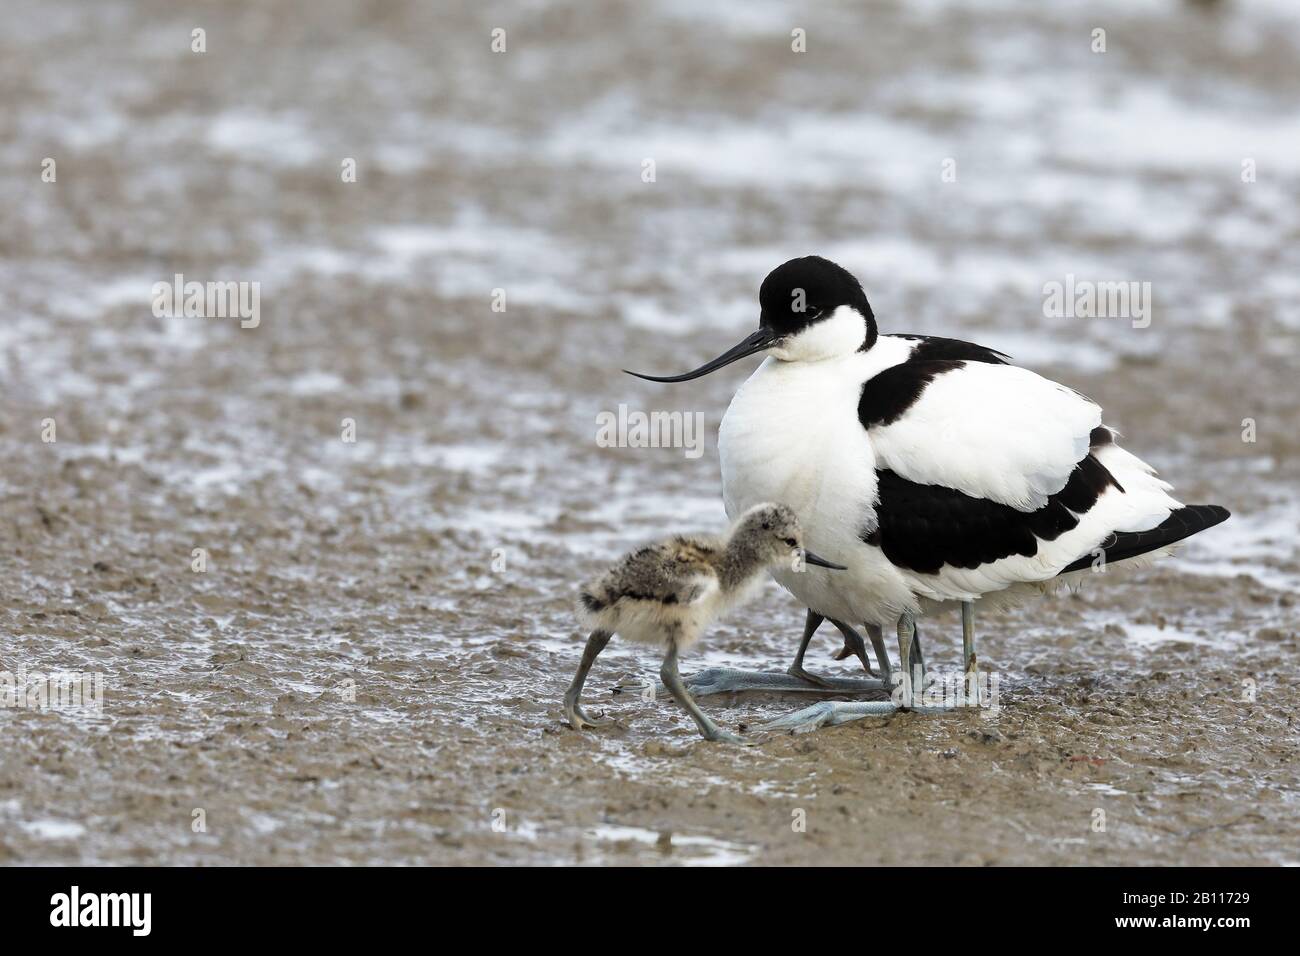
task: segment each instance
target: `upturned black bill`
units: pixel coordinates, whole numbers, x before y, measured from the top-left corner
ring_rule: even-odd
[[[721,355],[690,372],[672,376],[654,376],[623,369],[626,373],[645,380],[666,383],[675,383],[688,381],[701,377],[748,356],[770,348],[779,337],[775,332],[766,328],[761,328]]]

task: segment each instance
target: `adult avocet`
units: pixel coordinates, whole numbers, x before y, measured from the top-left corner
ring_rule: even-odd
[[[973,605],[982,598],[1008,600],[1046,590],[1063,577],[1087,571],[1100,556],[1110,568],[1139,556],[1167,553],[1170,545],[1228,518],[1227,510],[1214,505],[1182,505],[1151,467],[1118,445],[1097,404],[1073,390],[1014,365],[957,356],[908,361],[925,340],[881,335],[861,284],[847,270],[814,255],[788,261],[771,272],[760,287],[760,327],[738,345],[690,373],[648,380],[670,382],[690,381],[758,352],[769,356],[736,393],[721,423],[719,442],[725,507],[731,517],[760,501],[779,500],[793,508],[811,544],[849,566],[843,573],[773,571],[774,578],[812,611],[834,620],[896,629],[908,702],[916,617],[947,607],[962,607],[966,669],[975,661]],[[836,723],[878,711],[882,705],[840,701],[817,706],[800,726]]]

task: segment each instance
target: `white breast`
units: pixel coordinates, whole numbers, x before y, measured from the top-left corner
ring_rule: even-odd
[[[906,357],[912,345],[900,343],[878,353],[877,349],[819,362],[785,362],[769,357],[735,395],[722,421],[719,436],[724,501],[728,516],[733,519],[746,509],[764,501],[782,502],[795,510],[803,527],[807,546],[823,556],[848,566],[847,572],[813,568],[800,573],[782,569],[773,576],[803,603],[830,617],[855,623],[892,621],[898,609],[912,602],[902,577],[877,551],[864,544],[859,535],[873,524],[876,493],[875,461],[869,438],[858,419],[857,410],[862,383],[876,371]]]

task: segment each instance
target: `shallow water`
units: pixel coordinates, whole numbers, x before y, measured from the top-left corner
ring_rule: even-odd
[[[1290,120],[1300,92],[1300,13],[1280,2],[1055,4],[1040,10],[995,3],[743,4],[724,11],[675,1],[590,5],[251,3],[18,3],[0,43],[0,177],[7,209],[0,244],[2,418],[0,668],[103,673],[104,712],[0,708],[0,861],[34,863],[1235,863],[1295,861],[1298,488],[1296,359],[1300,342],[1300,142]],[[1161,469],[1185,500],[1222,502],[1235,516],[1159,566],[979,620],[983,666],[1001,676],[1000,715],[873,719],[738,750],[701,744],[683,713],[609,689],[657,673],[652,654],[613,642],[588,681],[588,704],[619,717],[619,728],[578,734],[560,723],[559,700],[581,653],[571,609],[574,582],[617,553],[667,530],[721,526],[715,427],[745,369],[666,389],[619,373],[691,368],[753,327],[757,283],[780,260],[813,251],[838,259],[862,277],[883,329],[974,338],[1099,399],[1131,448]],[[785,667],[802,629],[802,610],[774,586],[712,633],[685,666]],[[261,282],[261,322],[154,317],[150,287],[180,272],[190,279]],[[1071,276],[1152,283],[1152,321],[1045,317],[1042,286]],[[597,414],[619,407],[704,414],[704,453],[597,446]],[[707,701],[724,725],[751,724],[806,700]],[[932,665],[956,665],[957,621],[924,623]],[[809,668],[852,673],[828,657],[840,642],[819,635]],[[492,27],[508,28],[507,53],[489,53]],[[193,26],[207,29],[208,53],[189,52]],[[792,28],[807,29],[808,53],[790,52]],[[339,181],[343,158],[357,159],[358,182]],[[1089,50],[1096,25],[1107,28],[1108,52]],[[39,179],[45,156],[57,159],[57,183]]]

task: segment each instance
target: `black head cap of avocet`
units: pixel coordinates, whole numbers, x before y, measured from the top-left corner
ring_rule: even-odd
[[[876,342],[877,330],[873,313],[861,285],[854,276],[838,264],[817,256],[808,256],[787,261],[771,272],[762,283],[759,294],[761,310],[759,329],[732,348],[691,372],[672,376],[654,376],[623,370],[637,377],[651,381],[673,383],[696,379],[750,355],[769,350],[779,359],[787,361],[813,361],[870,348]]]

